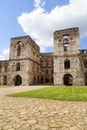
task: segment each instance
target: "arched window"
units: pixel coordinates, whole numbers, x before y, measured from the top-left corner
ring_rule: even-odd
[[[65,52],[70,51],[69,39],[69,35],[67,34],[66,33],[63,37],[64,49],[64,51],[67,51]]]
[[[70,67],[70,62],[67,58],[64,62],[64,67],[65,69],[69,69]]]
[[[70,47],[69,43],[64,43],[64,50],[65,52],[69,52],[70,51]]]
[[[20,40],[17,45],[17,56],[20,56],[21,54],[21,46],[22,42]]]
[[[16,66],[16,71],[20,71],[20,63],[17,63]]]
[[[68,33],[67,35],[66,33],[64,36],[63,34],[63,39],[68,39],[69,37]]]

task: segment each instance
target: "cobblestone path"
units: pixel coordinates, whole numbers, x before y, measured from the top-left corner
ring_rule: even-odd
[[[0,87],[0,130],[87,130],[87,102],[67,101],[63,101],[44,99],[24,98],[8,97],[4,96],[7,94],[15,92],[24,91],[41,88],[42,87],[48,87],[46,86],[26,86],[28,87],[23,87],[3,88],[1,89]]]
[[[74,102],[68,101],[70,102],[65,101],[61,101],[44,99],[40,99],[24,98],[3,97],[2,97],[0,99],[0,130],[87,130],[87,102]]]

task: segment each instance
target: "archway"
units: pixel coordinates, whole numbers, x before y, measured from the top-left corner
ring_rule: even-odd
[[[68,85],[66,86],[70,85],[73,85],[73,78],[71,74],[65,74],[63,78],[64,85]]]
[[[15,78],[15,83],[14,84],[18,86],[22,84],[22,80],[21,76],[17,75]]]

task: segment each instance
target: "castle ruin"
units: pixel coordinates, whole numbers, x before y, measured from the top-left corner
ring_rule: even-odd
[[[10,47],[9,60],[0,61],[0,85],[8,85],[15,86],[24,85],[22,86],[45,84],[64,85],[76,85],[80,86],[87,85],[87,51],[86,49],[82,50],[80,48],[80,43],[79,28],[75,27],[77,28],[72,28],[61,30],[55,31],[54,34],[54,52],[48,53],[40,53],[40,47],[34,42],[30,36],[24,36],[11,38],[10,43]]]

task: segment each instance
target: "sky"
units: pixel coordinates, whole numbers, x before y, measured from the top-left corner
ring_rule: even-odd
[[[53,32],[56,30],[67,29],[65,28],[79,27],[80,33],[80,45],[81,49],[87,49],[87,0],[0,0],[0,60],[4,60],[9,59],[9,58],[10,38],[15,37],[27,35],[30,35],[33,40],[39,45],[41,49],[40,51],[43,52],[49,52],[53,51]]]

